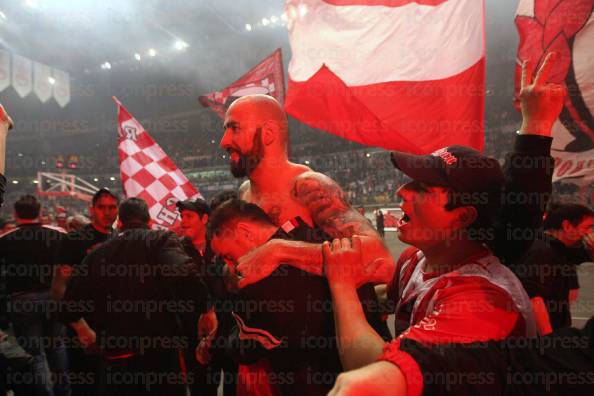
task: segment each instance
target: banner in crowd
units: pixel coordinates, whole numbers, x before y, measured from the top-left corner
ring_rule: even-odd
[[[279,48],[253,68],[246,73],[239,79],[221,91],[213,92],[207,94],[199,97],[200,102],[204,107],[209,107],[218,115],[223,119],[227,109],[232,102],[238,98],[246,95],[255,94],[265,94],[274,97],[283,105],[285,99],[284,78],[281,48]]]
[[[40,100],[43,103],[47,102],[52,96],[52,86],[50,83],[49,79],[51,76],[51,68],[48,66],[41,63],[35,62],[34,65],[34,87],[33,89],[36,95]]]
[[[11,84],[20,97],[23,98],[27,96],[33,91],[43,104],[53,96],[55,101],[63,108],[70,102],[70,77],[68,73],[58,69],[52,68],[44,64],[38,62],[34,62],[27,58],[22,56],[10,53],[9,51],[0,49],[0,92],[4,91]],[[53,86],[50,82],[51,77],[55,80]]]
[[[144,199],[148,205],[154,228],[163,229],[170,229],[176,227],[179,222],[179,214],[175,205],[179,200],[194,199],[201,196],[192,184],[136,119],[132,117],[122,104],[114,97],[116,103],[118,107],[118,132],[119,138],[118,151],[120,163],[121,180],[126,197],[136,197]]]
[[[577,184],[594,183],[594,19],[593,10],[594,4],[592,0],[520,0],[517,11],[516,24],[520,37],[516,69],[516,96],[519,92],[522,61],[529,60],[535,69],[543,62],[547,52],[556,51],[559,57],[551,74],[550,81],[565,85],[568,93],[560,116],[553,128],[553,143],[552,154],[556,161],[553,180],[570,179]]]
[[[55,80],[53,88],[53,95],[54,99],[61,107],[65,107],[69,103],[71,98],[70,83],[70,78],[68,73],[57,69],[52,69],[52,75]]]
[[[448,145],[459,144],[482,149],[483,139],[485,62],[484,0],[299,0],[287,0],[286,5],[292,57],[289,67],[289,82],[285,107],[289,114],[311,126],[363,144],[418,153],[427,153]]]
[[[13,87],[20,97],[23,98],[30,94],[33,88],[32,64],[31,60],[21,56],[13,54],[12,81]]]
[[[10,84],[11,74],[10,53],[4,50],[0,50],[0,92],[5,90]]]

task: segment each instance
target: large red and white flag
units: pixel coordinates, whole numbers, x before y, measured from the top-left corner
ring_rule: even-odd
[[[483,149],[483,138],[485,61],[484,0],[287,0],[285,10],[288,20],[292,57],[289,67],[289,82],[285,107],[289,114],[311,126],[363,144],[419,153],[426,153],[448,145],[459,144]]]
[[[548,52],[555,51],[559,55],[550,76],[549,81],[566,85],[567,93],[562,111],[559,118],[553,127],[553,139],[552,156],[556,159],[553,181],[569,178],[582,185],[594,182],[594,0],[520,0],[517,11],[516,24],[520,37],[516,70],[516,95],[520,87],[521,63],[526,60],[530,61],[534,69],[540,65]]]
[[[154,228],[165,229],[175,228],[180,218],[175,205],[179,200],[194,199],[202,196],[186,177],[136,119],[132,117],[122,104],[114,97],[116,103],[118,107],[118,130],[119,138],[118,151],[120,162],[120,169],[122,184],[126,197],[136,197],[144,199],[148,204],[150,213],[154,223]]]
[[[199,97],[200,102],[204,107],[209,107],[223,119],[228,107],[233,101],[242,96],[253,94],[264,94],[272,96],[282,104],[285,99],[284,78],[281,48],[279,48],[273,53],[258,64],[246,73],[239,79],[227,87],[220,91],[212,92]]]

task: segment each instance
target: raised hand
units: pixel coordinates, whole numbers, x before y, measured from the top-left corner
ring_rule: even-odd
[[[5,134],[9,130],[13,128],[13,122],[11,118],[7,113],[2,105],[0,103],[0,133],[4,132]]]
[[[522,75],[521,82],[520,99],[523,121],[520,133],[550,136],[552,127],[562,110],[565,93],[565,89],[562,85],[548,82],[551,71],[558,56],[556,52],[550,52],[533,79],[533,66],[526,60],[522,65]]]
[[[355,235],[350,239],[348,238],[336,239],[332,242],[324,242],[322,249],[324,260],[324,268],[325,274],[331,286],[345,286],[357,288],[366,283],[385,283],[389,281],[393,273],[393,263],[390,257],[383,256],[383,247],[380,242],[376,242],[371,238]]]

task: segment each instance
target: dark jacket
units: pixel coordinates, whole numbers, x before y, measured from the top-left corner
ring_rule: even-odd
[[[289,265],[281,265],[270,276],[240,290],[237,297],[233,314],[235,323],[229,342],[229,353],[241,364],[264,364],[272,378],[277,379],[274,384],[281,395],[325,395],[331,388],[337,375],[342,371],[337,346],[330,290],[325,278],[302,271]],[[288,239],[290,238],[280,229],[273,238]]]
[[[570,290],[579,288],[576,266],[591,259],[581,245],[574,248],[568,247],[556,238],[545,233],[541,233],[523,257],[511,268],[522,283],[527,293],[530,298],[541,297],[547,308],[552,328],[557,329],[571,326],[571,317],[569,297]]]
[[[527,250],[535,239],[542,224],[542,217],[551,194],[552,188],[552,175],[554,168],[554,161],[550,154],[552,138],[534,135],[517,135],[513,151],[507,154],[503,169],[505,180],[505,185],[502,197],[502,207],[495,225],[493,238],[487,242],[494,253],[503,263],[509,266],[518,260]]]
[[[196,269],[192,260],[184,251],[178,238],[172,232],[154,231],[143,228],[133,228],[125,231],[92,251],[83,261],[81,275],[73,278],[67,289],[64,299],[66,308],[70,301],[74,307],[86,301],[86,308],[93,308],[81,311],[75,310],[68,312],[64,319],[71,323],[81,318],[91,317],[96,328],[98,346],[108,355],[146,350],[187,349],[190,335],[182,330],[179,315],[193,315],[197,324],[199,313],[203,311],[206,301],[206,291],[196,274]],[[128,343],[113,344],[116,339],[128,339]],[[140,339],[146,340],[144,346],[137,344]]]
[[[65,232],[60,229],[35,223],[21,225],[0,237],[0,272],[4,275],[2,281],[6,283],[8,294],[23,292],[49,290],[51,283],[56,252],[59,243],[65,236]]]

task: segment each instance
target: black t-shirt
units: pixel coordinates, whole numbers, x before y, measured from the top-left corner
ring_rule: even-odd
[[[530,298],[541,297],[546,305],[552,329],[557,329],[571,326],[571,319],[569,297],[569,290],[578,288],[576,265],[572,257],[571,250],[554,237],[547,234],[540,234],[528,251],[519,262],[511,267],[522,283],[527,293]]]
[[[105,234],[98,231],[90,224],[88,224],[79,230],[68,233],[60,245],[58,249],[56,260],[56,264],[63,264],[71,266],[77,266],[81,264],[86,255],[96,247],[110,238],[114,233]]]
[[[4,235],[0,239],[0,270],[3,275],[2,283],[6,284],[8,293],[14,293],[39,290],[49,290],[53,272],[54,260],[58,244],[65,234],[62,230],[56,228],[35,223],[22,225]]]

